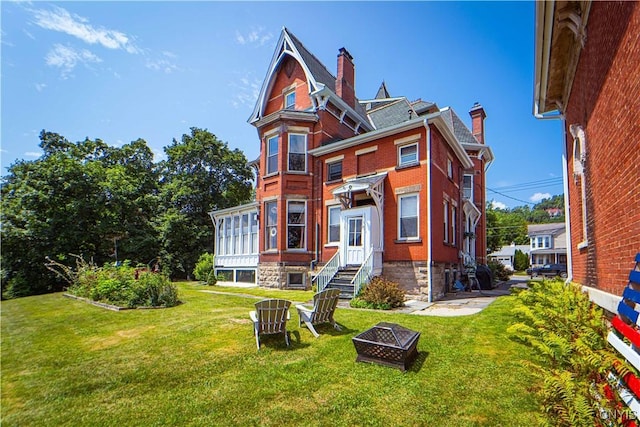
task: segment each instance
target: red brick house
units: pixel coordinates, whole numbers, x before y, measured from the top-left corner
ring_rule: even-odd
[[[640,2],[545,1],[536,3],[536,49],[534,114],[541,118],[557,118],[562,120],[565,133],[564,147],[565,196],[568,243],[569,279],[589,287],[593,300],[615,312],[615,305],[628,281],[628,276],[636,253],[640,252]]]
[[[336,78],[288,29],[283,29],[249,123],[256,127],[260,143],[260,156],[256,163],[256,203],[210,213],[216,228],[216,271],[231,280],[238,280],[238,274],[262,286],[282,288],[309,288],[314,279],[319,288],[352,282],[357,288],[371,277],[380,274],[399,283],[409,292],[429,300],[441,297],[465,269],[465,263],[484,262],[486,254],[485,211],[485,171],[494,156],[484,137],[485,110],[477,103],[470,111],[472,130],[468,128],[451,108],[440,108],[434,103],[391,95],[383,81],[374,99],[361,100],[356,97],[354,59],[345,48],[338,50]]]

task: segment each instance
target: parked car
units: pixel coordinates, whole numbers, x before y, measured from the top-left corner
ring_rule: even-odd
[[[539,276],[545,276],[554,277],[558,276],[562,278],[567,278],[567,264],[546,264],[540,267],[535,267],[527,269],[526,272],[531,278]]]

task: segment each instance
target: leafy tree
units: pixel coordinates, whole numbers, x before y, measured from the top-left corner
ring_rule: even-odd
[[[45,269],[45,256],[64,263],[70,253],[81,255],[98,263],[114,260],[116,242],[120,239],[120,256],[141,262],[159,251],[149,220],[157,208],[153,193],[157,191],[151,152],[142,139],[121,148],[110,147],[100,140],[71,143],[57,133],[42,131],[40,135],[42,156],[34,161],[18,161],[9,167],[9,173],[4,179],[1,186],[2,204],[2,251],[3,277],[2,288],[8,298],[60,290],[65,284]]]
[[[163,245],[162,252],[163,262],[170,268],[174,277],[183,276],[189,278],[202,251],[213,252],[213,225],[209,216],[209,211],[234,206],[249,201],[252,194],[252,173],[244,155],[239,149],[232,150],[209,131],[193,127],[188,135],[184,134],[180,142],[174,139],[172,144],[164,149],[168,159],[162,163],[161,197],[164,213],[154,221]]]
[[[518,249],[515,250],[514,259],[514,269],[517,271],[522,271],[526,270],[529,266],[529,260],[528,255]]]

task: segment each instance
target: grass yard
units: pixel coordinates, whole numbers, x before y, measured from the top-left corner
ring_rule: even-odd
[[[511,319],[512,297],[501,297],[478,315],[452,318],[439,318],[366,310],[338,309],[335,318],[344,328],[340,333],[327,325],[317,327],[321,337],[316,339],[304,326],[299,329],[297,311],[292,307],[289,326],[293,344],[287,349],[282,336],[265,337],[258,353],[248,314],[257,300],[247,296],[201,292],[207,290],[280,297],[296,301],[310,301],[312,292],[210,287],[192,284],[179,284],[181,305],[170,309],[109,311],[55,294],[2,301],[1,348],[2,426],[163,425],[219,426],[276,425],[335,426],[530,426],[536,424],[538,405],[530,388],[534,379],[523,362],[532,357],[530,349],[508,338],[505,331]],[[393,322],[421,332],[418,358],[408,372],[377,365],[355,362],[356,353],[350,338],[381,321]]]

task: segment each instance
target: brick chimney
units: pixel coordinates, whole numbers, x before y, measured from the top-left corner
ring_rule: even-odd
[[[477,140],[480,144],[484,144],[485,135],[484,126],[484,119],[486,118],[486,114],[482,106],[477,102],[473,106],[469,112],[472,119],[472,134]]]
[[[353,61],[353,57],[344,47],[339,50],[337,65],[336,94],[346,102],[350,106],[355,108],[355,69]]]

